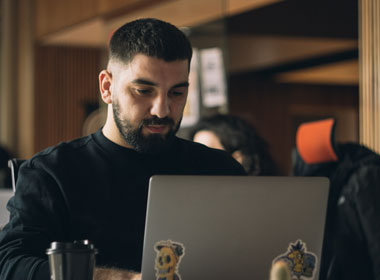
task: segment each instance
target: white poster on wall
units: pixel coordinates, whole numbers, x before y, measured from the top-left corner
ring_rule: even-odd
[[[192,126],[192,125],[196,124],[199,119],[200,111],[200,103],[199,80],[199,63],[198,65],[199,55],[197,49],[193,49],[193,56],[191,61],[189,77],[189,81],[188,96],[186,105],[184,110],[183,117],[181,124],[182,127]]]
[[[227,101],[225,76],[223,60],[223,54],[221,48],[210,48],[208,49],[204,49],[200,51],[201,75],[202,102],[205,107],[216,107],[225,105]]]

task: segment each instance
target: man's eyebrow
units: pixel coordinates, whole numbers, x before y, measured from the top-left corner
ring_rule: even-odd
[[[189,87],[189,82],[186,81],[186,82],[179,83],[173,86],[172,88],[185,87]]]
[[[133,79],[132,83],[137,84],[153,86],[157,86],[159,85],[151,81],[144,79],[139,78],[134,80]],[[174,85],[172,88],[187,87],[189,87],[189,82],[185,81],[187,82],[182,82]]]
[[[156,86],[157,86],[157,84],[151,81],[139,78],[140,79],[136,79],[132,81],[132,83],[145,85]]]

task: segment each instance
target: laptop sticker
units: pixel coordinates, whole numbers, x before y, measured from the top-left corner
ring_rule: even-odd
[[[298,240],[294,243],[290,243],[288,249],[286,253],[280,255],[274,259],[272,265],[278,261],[283,261],[288,264],[290,270],[292,275],[292,279],[300,280],[313,279],[315,273],[317,261],[317,256],[313,253],[307,250],[306,243],[302,242],[302,240]]]
[[[184,245],[178,242],[174,242],[170,240],[165,241],[160,241],[155,244],[154,248],[157,254],[155,262],[155,267],[157,280],[181,280],[181,277],[178,271],[179,264],[181,260],[185,253],[185,249]]]

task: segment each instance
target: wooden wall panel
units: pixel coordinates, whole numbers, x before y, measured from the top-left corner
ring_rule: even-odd
[[[59,142],[73,139],[82,136],[82,128],[86,115],[86,104],[97,104],[99,99],[98,79],[98,75],[100,68],[100,57],[101,51],[96,49],[71,48],[63,47],[38,47],[36,51],[35,73],[36,77],[35,82],[35,152]]]
[[[358,109],[359,95],[357,86],[338,86],[316,85],[288,84],[277,84],[270,81],[258,81],[248,77],[233,76],[230,80],[229,90],[230,94],[230,113],[245,118],[256,127],[259,133],[266,139],[270,146],[270,152],[280,168],[282,175],[288,175],[291,170],[291,155],[292,149],[295,145],[295,135],[296,129],[301,122],[310,121],[329,117],[333,117],[337,118],[336,137],[337,142],[345,142],[350,141],[357,142],[359,133]]]

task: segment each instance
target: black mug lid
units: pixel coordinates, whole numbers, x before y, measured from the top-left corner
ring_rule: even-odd
[[[97,250],[94,246],[89,240],[77,240],[73,242],[56,242],[56,241],[51,243],[51,247],[46,250],[47,254],[66,253],[90,253],[97,254]]]

